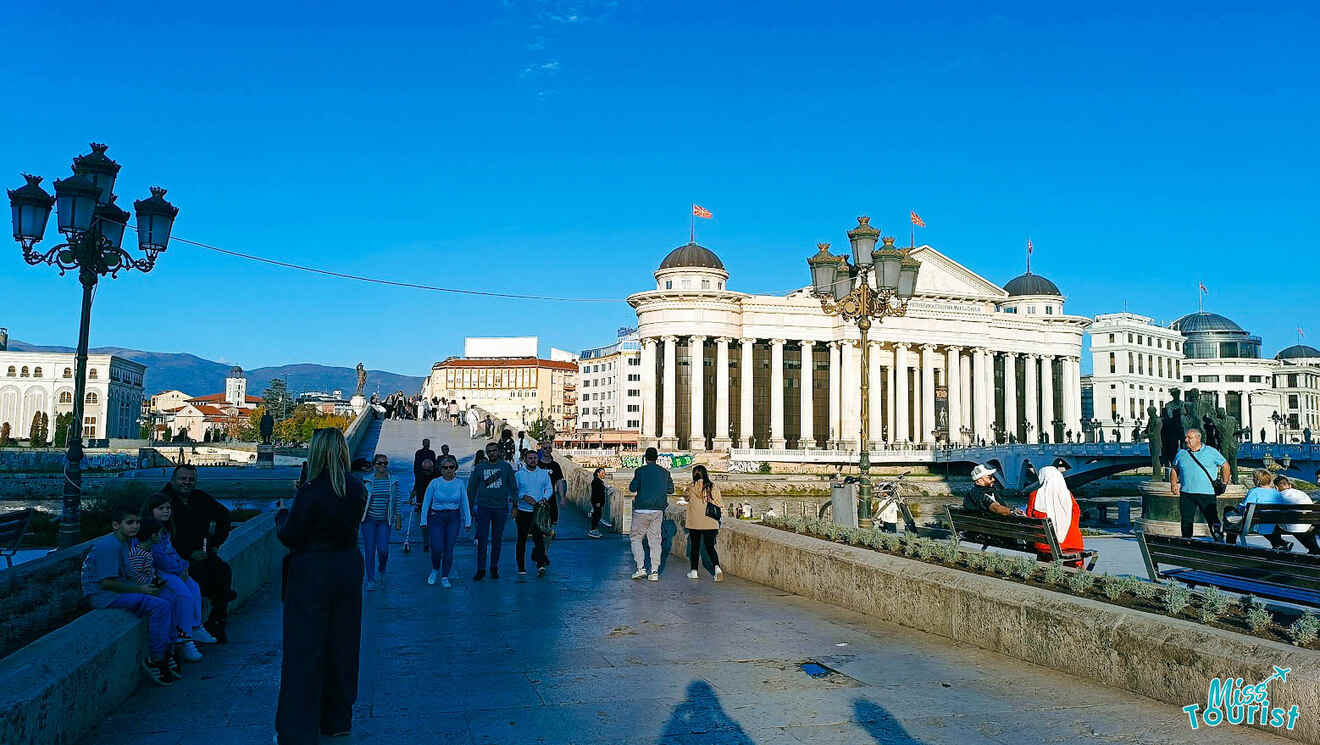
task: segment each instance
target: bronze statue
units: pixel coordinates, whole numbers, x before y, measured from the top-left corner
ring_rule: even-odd
[[[1230,466],[1231,479],[1236,482],[1238,478],[1237,455],[1241,433],[1239,423],[1236,418],[1228,414],[1222,406],[1216,409],[1214,417],[1221,441],[1220,451]]]
[[[1155,407],[1151,405],[1147,409],[1148,421],[1146,436],[1149,446],[1153,479],[1160,480],[1164,478],[1162,465],[1163,433],[1163,424],[1161,416]]]
[[[1165,467],[1171,466],[1173,460],[1181,446],[1184,436],[1183,416],[1184,402],[1180,401],[1181,393],[1178,388],[1171,388],[1170,393],[1172,398],[1164,407],[1162,418],[1162,444],[1160,458],[1161,465]]]
[[[262,445],[270,445],[273,432],[274,420],[269,411],[265,411],[260,420],[259,429]]]
[[[363,363],[359,362],[356,366],[356,385],[355,396],[361,396],[366,382],[367,376],[366,370]]]

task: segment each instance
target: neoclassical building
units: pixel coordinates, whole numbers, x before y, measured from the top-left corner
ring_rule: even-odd
[[[725,450],[734,447],[855,450],[860,446],[860,355],[870,354],[870,426],[866,444],[873,449],[899,443],[995,441],[998,437],[1031,443],[1081,432],[1080,355],[1088,318],[1065,314],[1063,294],[1047,278],[1027,273],[1000,287],[926,245],[909,251],[921,264],[917,285],[905,317],[889,317],[871,327],[866,351],[861,349],[857,325],[826,314],[808,288],[784,296],[743,294],[728,287],[730,275],[716,253],[691,242],[668,253],[654,274],[655,287],[630,296],[641,340],[642,442],[666,449]],[[799,276],[809,277],[805,260]]]
[[[70,353],[0,350],[0,424],[9,423],[11,436],[20,440],[29,436],[33,414],[41,412],[48,415],[52,437],[58,415],[73,412],[75,359]],[[91,353],[88,358],[82,430],[84,438],[95,441],[117,438],[138,438],[145,368],[142,364],[117,356]]]

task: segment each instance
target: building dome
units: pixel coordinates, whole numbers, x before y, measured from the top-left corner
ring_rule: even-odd
[[[1028,272],[1011,280],[1004,285],[1004,290],[1011,296],[1022,296],[1049,295],[1062,297],[1062,294],[1054,283],[1042,276],[1032,274]]]
[[[659,270],[686,268],[706,268],[724,270],[724,266],[719,258],[710,250],[695,243],[688,243],[673,250],[666,256],[660,265]]]
[[[1278,353],[1275,358],[1276,360],[1295,359],[1309,359],[1320,358],[1320,349],[1306,345],[1299,344],[1285,348]]]
[[[1170,327],[1181,332],[1185,335],[1189,333],[1204,332],[1243,332],[1242,328],[1231,320],[1221,315],[1201,311],[1186,315],[1173,322]]]

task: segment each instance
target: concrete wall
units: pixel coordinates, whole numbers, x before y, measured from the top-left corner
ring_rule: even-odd
[[[1285,683],[1270,684],[1272,706],[1287,708],[1296,703],[1302,713],[1294,730],[1261,729],[1307,743],[1320,743],[1320,653],[1188,622],[863,549],[727,519],[723,522],[717,545],[723,570],[732,575],[906,626],[1126,690],[1176,706],[1205,705],[1208,683],[1214,677],[1241,677],[1250,684],[1272,675],[1272,664],[1293,669]],[[677,529],[669,551],[686,556],[686,535]],[[672,506],[666,518],[681,520],[681,512]]]
[[[0,659],[0,743],[7,745],[44,745],[74,743],[133,693],[141,680],[140,662],[149,654],[146,622],[121,610],[98,610],[89,612]],[[266,582],[272,578],[286,551],[275,535],[273,517],[263,515],[238,526],[218,552],[231,565],[238,597],[233,607],[241,606]],[[84,544],[0,574],[0,584],[21,578],[7,576],[25,568],[24,578],[35,584],[45,578],[67,583],[64,571],[77,585],[82,554],[88,549]],[[31,565],[46,562],[34,572]]]

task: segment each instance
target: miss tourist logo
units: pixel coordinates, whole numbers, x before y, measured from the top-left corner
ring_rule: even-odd
[[[1194,730],[1202,726],[1215,727],[1223,723],[1238,725],[1259,725],[1292,730],[1300,714],[1298,706],[1294,705],[1287,709],[1270,706],[1268,686],[1274,679],[1284,682],[1291,669],[1274,666],[1274,673],[1257,684],[1245,686],[1242,678],[1214,678],[1209,683],[1205,705],[1191,704],[1182,708],[1189,718],[1190,727]]]

